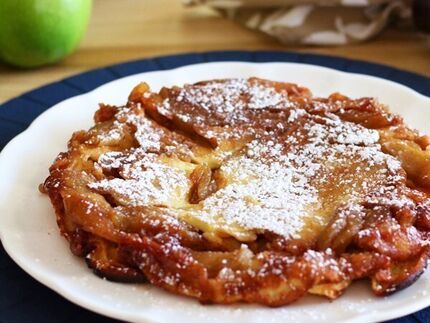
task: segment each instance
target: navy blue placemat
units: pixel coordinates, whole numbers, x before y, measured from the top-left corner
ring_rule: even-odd
[[[70,97],[90,91],[107,82],[129,75],[144,72],[174,68],[190,64],[219,61],[274,62],[289,62],[313,64],[332,68],[348,72],[367,74],[384,78],[403,84],[425,95],[430,97],[430,78],[424,76],[378,64],[329,56],[288,52],[259,51],[255,52],[237,51],[224,51],[218,52],[193,53],[153,58],[128,62],[90,71],[47,85],[26,93],[5,103],[0,106],[0,151],[15,136],[27,128],[34,118],[53,105]],[[115,321],[93,313],[73,304],[41,284],[19,268],[6,253],[0,242],[0,322],[115,322]],[[430,307],[411,315],[390,321],[394,323],[430,322]]]

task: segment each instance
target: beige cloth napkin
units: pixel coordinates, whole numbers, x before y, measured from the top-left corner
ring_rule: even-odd
[[[261,31],[274,37],[285,43],[295,43],[311,45],[340,45],[363,41],[371,38],[378,34],[393,19],[406,22],[410,21],[411,15],[411,0],[185,0],[186,5],[190,6],[197,5],[207,5],[214,8],[222,13],[227,17],[236,21],[252,29]]]

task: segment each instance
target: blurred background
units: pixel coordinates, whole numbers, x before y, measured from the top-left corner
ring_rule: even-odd
[[[0,65],[0,104],[28,90],[83,71],[116,63],[155,56],[197,51],[220,50],[281,50],[318,53],[333,55],[385,64],[430,76],[430,42],[428,36],[417,30],[416,25],[424,32],[430,23],[429,0],[373,0],[372,6],[362,6],[367,1],[353,0],[322,0],[326,3],[338,6],[325,8],[321,11],[315,10],[319,0],[272,0],[268,1],[246,0],[95,0],[87,0],[0,0],[0,55],[3,51],[3,61]],[[30,49],[40,43],[58,46],[49,53],[51,61],[46,65]],[[39,11],[50,11],[45,25],[32,21],[34,13],[29,11],[29,3],[36,6]],[[81,7],[72,8],[78,18],[70,20],[56,16],[63,11],[65,17],[73,17],[62,9],[61,2],[75,3],[82,2]],[[14,59],[27,62],[44,65],[39,67],[24,68],[14,67]],[[419,4],[415,11],[416,19],[414,24],[413,6]],[[27,4],[26,9],[21,10],[18,3]],[[15,43],[22,36],[24,45]],[[54,34],[61,31],[67,36]],[[340,3],[349,5],[339,8]],[[64,42],[67,37],[71,38],[68,43]],[[34,41],[35,33],[39,38]],[[21,17],[24,22],[15,17]]]

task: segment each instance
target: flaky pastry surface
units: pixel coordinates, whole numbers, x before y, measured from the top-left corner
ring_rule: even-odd
[[[124,107],[101,105],[95,116],[95,125],[90,130],[74,132],[66,152],[58,155],[43,186],[52,201],[62,235],[69,241],[73,253],[84,258],[96,274],[112,280],[126,282],[148,282],[171,292],[194,297],[205,303],[224,303],[247,302],[278,306],[290,303],[309,293],[334,299],[341,295],[353,280],[368,278],[375,295],[386,295],[412,284],[425,269],[429,255],[428,234],[430,227],[430,162],[429,139],[406,126],[402,119],[372,98],[350,99],[340,94],[334,94],[327,98],[314,98],[308,89],[292,84],[252,78],[207,81],[181,87],[164,88],[158,93],[151,92],[145,82],[135,87]]]

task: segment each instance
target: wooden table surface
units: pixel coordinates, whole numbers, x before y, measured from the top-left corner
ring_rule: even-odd
[[[386,64],[430,76],[430,40],[415,33],[393,29],[387,30],[379,37],[367,43],[334,48],[328,47],[289,47],[283,46],[267,36],[253,32],[221,17],[215,12],[207,8],[183,8],[180,0],[94,0],[93,13],[87,33],[79,48],[74,54],[57,64],[33,70],[22,70],[0,65],[0,103],[34,88],[86,70],[129,60],[160,55],[197,51],[218,50],[293,50],[334,55]]]

